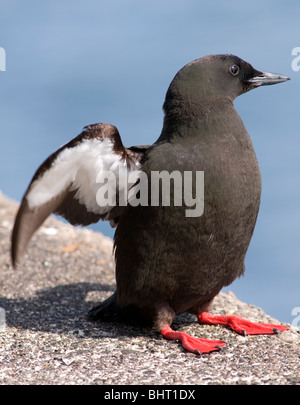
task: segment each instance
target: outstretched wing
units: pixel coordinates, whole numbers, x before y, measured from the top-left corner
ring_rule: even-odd
[[[116,226],[127,204],[128,189],[137,181],[141,158],[142,158],[147,147],[124,148],[118,130],[113,125],[100,123],[85,127],[82,133],[51,155],[39,168],[35,174],[24,196],[15,220],[12,236],[11,254],[13,266],[16,266],[25,250],[32,235],[51,213],[59,214],[74,225],[86,225],[103,220],[109,220],[112,226]],[[102,184],[103,188],[105,184],[110,194],[108,199],[101,199],[98,192]],[[132,174],[130,184],[127,180],[128,174]],[[113,180],[115,184],[107,184]]]

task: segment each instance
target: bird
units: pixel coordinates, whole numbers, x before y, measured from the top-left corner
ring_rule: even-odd
[[[86,226],[104,219],[115,227],[114,246],[116,289],[108,299],[91,309],[87,315],[89,319],[96,321],[118,315],[141,325],[150,325],[166,339],[180,342],[184,350],[197,354],[219,351],[227,344],[223,341],[195,337],[171,327],[176,315],[183,313],[194,314],[199,324],[222,325],[240,334],[272,334],[288,330],[286,326],[251,322],[234,315],[214,315],[209,312],[210,305],[222,288],[244,274],[246,253],[252,237],[259,210],[261,195],[261,175],[259,165],[250,136],[234,106],[235,98],[257,87],[288,81],[288,76],[260,71],[239,57],[231,54],[214,54],[199,58],[185,65],[177,72],[167,90],[163,106],[164,117],[161,133],[152,145],[125,147],[117,128],[109,123],[98,123],[86,126],[80,134],[48,157],[36,171],[25,193],[16,216],[12,233],[11,248],[12,265],[17,269],[33,234],[51,213],[64,217],[70,224]]]

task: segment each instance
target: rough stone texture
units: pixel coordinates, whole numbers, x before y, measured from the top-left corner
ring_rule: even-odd
[[[112,241],[99,233],[72,227],[54,218],[49,218],[33,238],[20,270],[13,270],[10,263],[10,235],[17,204],[0,194],[0,307],[5,308],[6,326],[0,325],[0,384],[114,384],[118,385],[175,384],[199,385],[216,384],[300,384],[299,368],[300,336],[298,329],[293,328],[279,335],[246,337],[240,336],[224,327],[198,325],[196,319],[189,315],[180,315],[174,323],[174,329],[183,330],[195,336],[225,340],[228,344],[222,351],[200,356],[185,352],[179,343],[165,340],[155,331],[122,324],[115,322],[90,323],[84,316],[91,307],[111,294],[115,286],[112,252]],[[256,321],[278,323],[261,309],[240,301],[231,293],[221,293],[215,300],[211,312],[220,314],[231,313]]]

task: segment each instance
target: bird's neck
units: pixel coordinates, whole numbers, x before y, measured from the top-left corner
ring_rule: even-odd
[[[165,113],[163,127],[161,134],[157,141],[158,142],[171,140],[175,138],[181,138],[189,135],[191,129],[205,130],[212,123],[218,121],[220,124],[228,119],[228,116],[237,114],[237,113],[233,105],[232,99],[228,97],[221,97],[208,102],[204,101],[199,101],[195,103],[184,100],[172,100],[172,103],[163,106]]]

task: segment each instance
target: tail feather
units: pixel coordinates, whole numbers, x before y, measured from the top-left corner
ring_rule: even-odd
[[[121,310],[117,300],[117,292],[115,291],[112,296],[111,296],[107,299],[90,310],[87,315],[87,318],[93,321],[100,320],[98,319],[104,320],[102,319],[112,318],[120,314]]]

